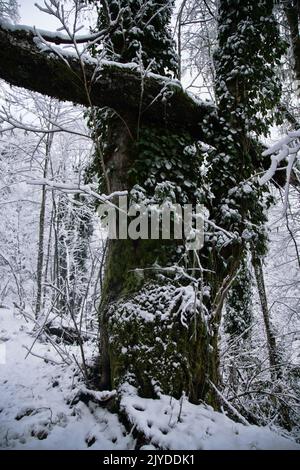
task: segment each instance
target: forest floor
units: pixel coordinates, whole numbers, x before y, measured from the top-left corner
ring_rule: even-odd
[[[35,340],[34,325],[12,309],[0,308],[0,449],[82,449],[101,450],[134,449],[135,441],[132,434],[128,433],[118,419],[117,415],[91,401],[85,403],[74,399],[84,387],[77,365],[60,364],[61,358],[49,343],[39,339]],[[216,412],[204,405],[192,405],[185,400],[180,402],[170,397],[164,396],[157,400],[144,399],[137,397],[132,388],[128,388],[128,394],[120,401],[135,429],[143,431],[149,443],[144,449],[153,449],[157,448],[178,450],[243,449],[300,449],[300,445],[296,444],[292,439],[279,435],[276,431],[265,427],[249,426],[234,422],[224,414]],[[75,357],[79,360],[79,346],[66,346],[69,357]],[[84,345],[90,361],[96,350],[96,342]],[[33,344],[32,354],[26,354]]]

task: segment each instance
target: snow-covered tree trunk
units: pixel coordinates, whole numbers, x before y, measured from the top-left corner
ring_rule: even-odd
[[[197,402],[202,399],[215,405],[209,389],[209,379],[216,381],[217,360],[210,345],[211,335],[200,298],[202,293],[197,280],[193,282],[176,271],[184,254],[184,242],[180,240],[109,240],[100,312],[101,359],[101,387],[121,388],[125,382],[132,383],[142,396],[155,397],[159,391],[178,397],[185,393],[191,401]],[[151,124],[145,123],[141,117],[127,111],[117,115],[100,115],[99,121],[107,132],[100,134],[105,143],[104,162],[106,168],[97,171],[108,174],[110,191],[135,191],[138,187],[146,198],[155,198],[164,187],[164,196],[169,197],[174,187],[174,202],[180,202],[179,189],[186,195],[186,202],[196,202],[195,194],[199,169],[199,157],[185,156],[184,151],[194,142],[190,135],[176,129],[169,131],[152,120]],[[170,19],[172,1],[122,1],[118,3],[101,2],[103,8],[99,10],[99,29],[106,28],[108,18],[116,18],[120,7],[124,9],[122,25],[109,37],[104,45],[108,58],[122,62],[136,62],[141,67],[163,75],[177,75],[176,55],[168,27]],[[180,170],[182,163],[186,159],[185,168]],[[91,52],[97,57],[97,47]],[[182,179],[176,176],[180,171]],[[149,28],[143,26],[150,24]]]

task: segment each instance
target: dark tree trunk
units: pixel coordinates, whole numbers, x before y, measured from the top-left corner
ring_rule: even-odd
[[[258,291],[260,300],[261,307],[267,340],[267,346],[268,350],[270,367],[271,376],[274,380],[280,376],[279,361],[276,344],[276,339],[272,329],[272,326],[270,322],[270,317],[268,305],[267,295],[265,285],[262,263],[260,258],[254,253],[252,259]]]
[[[299,83],[298,82],[299,93],[300,91],[300,26],[299,28],[300,22],[300,5],[299,0],[289,0],[285,2],[285,11],[290,32],[292,50],[294,62],[294,70],[296,79]]]
[[[179,245],[179,240],[128,240],[109,240],[100,312],[101,352],[101,385],[103,389],[121,387],[124,382],[128,381],[135,385],[142,396],[155,398],[158,389],[178,398],[184,393],[196,404],[201,399],[216,405],[216,400],[209,388],[209,379],[217,383],[218,371],[217,348],[212,349],[212,342],[216,347],[217,333],[213,337],[198,305],[187,314],[183,322],[181,307],[184,300],[183,293],[187,282],[175,280],[173,272],[165,273],[164,269],[170,267],[180,260],[176,252]],[[108,147],[111,151],[105,156],[112,191],[131,190],[128,170],[134,166],[135,162],[134,142],[132,136],[135,132],[129,132],[134,120],[127,116],[126,121],[114,118],[110,125]],[[159,264],[159,269],[154,269]]]

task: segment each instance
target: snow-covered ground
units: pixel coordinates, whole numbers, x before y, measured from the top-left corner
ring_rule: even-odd
[[[53,361],[60,362],[60,357],[48,343],[36,341],[32,350],[35,355],[29,354],[26,360],[27,350],[34,343],[33,325],[14,313],[12,309],[0,309],[0,448],[29,449],[90,449],[121,450],[134,449],[135,442],[132,436],[126,432],[116,415],[92,402],[87,405],[80,401],[75,404],[70,404],[82,385],[76,366],[46,362],[38,356],[51,358]],[[125,410],[135,429],[143,431],[149,442],[145,449],[157,448],[178,450],[215,449],[300,449],[299,445],[267,428],[239,424],[203,405],[195,406],[185,401],[178,401],[164,395],[158,400],[143,399],[136,396],[133,389],[129,387],[120,404]],[[78,347],[69,345],[69,354],[78,355]]]
[[[24,346],[30,348],[35,338],[30,334],[33,326],[23,320],[20,316],[16,317],[11,310],[0,309],[0,338],[1,350],[5,346],[6,363],[2,365],[4,352],[0,364],[0,448],[33,449],[87,449],[91,442],[96,439],[92,449],[126,449],[132,446],[132,438],[124,437],[125,431],[115,415],[102,408],[92,405],[88,407],[81,402],[73,406],[68,405],[76,393],[79,386],[79,378],[76,373],[76,367],[64,365],[57,365],[43,360],[37,357],[30,355],[25,359],[27,352]],[[33,353],[45,357],[50,357],[59,362],[60,358],[50,345],[37,341],[34,346]],[[73,346],[74,352],[77,356],[77,347]]]

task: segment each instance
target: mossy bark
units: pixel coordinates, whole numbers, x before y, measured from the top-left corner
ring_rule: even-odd
[[[154,398],[158,390],[178,398],[184,393],[195,403],[200,399],[208,399],[209,393],[208,377],[215,382],[218,364],[216,350],[211,345],[213,339],[205,320],[198,307],[185,316],[181,309],[184,298],[186,286],[182,285],[171,278],[157,274],[135,274],[131,269],[149,267],[158,259],[160,247],[158,242],[143,240],[137,244],[130,240],[111,241],[107,262],[103,296],[100,311],[102,345],[101,349],[103,381],[102,387],[117,388],[125,381],[132,383],[137,387],[141,396]]]

